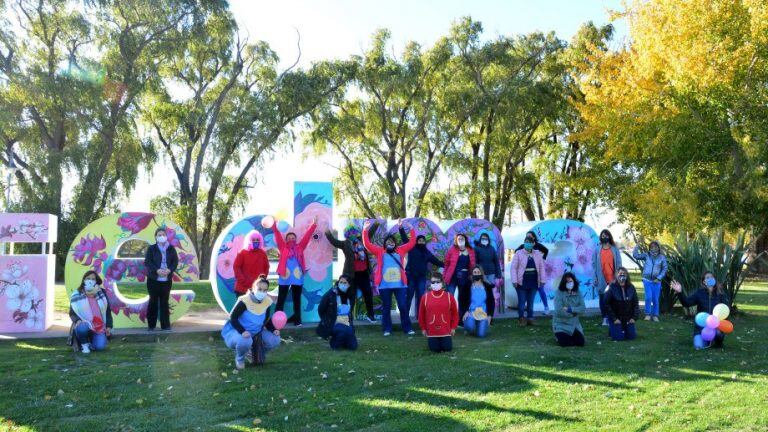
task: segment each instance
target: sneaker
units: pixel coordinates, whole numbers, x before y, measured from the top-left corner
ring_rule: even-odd
[[[236,369],[241,370],[245,368],[245,362],[241,360],[237,360],[236,358],[235,365]]]
[[[296,329],[297,328],[299,328],[303,327],[302,323],[297,323],[299,324],[295,324]]]
[[[379,322],[375,319],[370,317],[366,317],[367,322],[372,323],[370,324],[375,324]]]
[[[601,325],[606,327],[609,326],[609,322],[607,318],[603,318],[602,323]]]
[[[81,348],[81,352],[85,354],[89,354],[91,352],[90,349],[90,343],[85,343],[87,344],[82,344]]]
[[[657,322],[659,322],[659,317],[657,316],[653,316],[652,319],[652,321]]]
[[[411,330],[407,332],[407,335],[414,335],[417,333],[413,330]]]
[[[245,356],[245,360],[250,364],[253,364],[253,354],[252,350],[248,350]]]
[[[391,335],[391,332],[386,332],[386,330],[383,334],[384,337],[387,337]]]
[[[644,320],[647,321],[651,321],[651,319],[652,319],[650,315],[646,315]]]

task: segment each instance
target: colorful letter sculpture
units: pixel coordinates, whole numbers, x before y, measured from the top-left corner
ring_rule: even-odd
[[[149,213],[129,212],[104,217],[89,224],[75,239],[67,255],[65,271],[65,284],[69,295],[80,285],[84,272],[94,270],[102,276],[114,318],[114,328],[140,327],[145,326],[148,303],[148,296],[138,299],[130,299],[120,294],[118,283],[144,284],[146,280],[146,273],[143,256],[128,258],[118,257],[117,252],[124,243],[130,240],[139,240],[150,244],[154,243],[154,232],[159,227],[164,227],[167,231],[169,243],[175,247],[179,256],[179,266],[173,276],[173,282],[188,282],[197,281],[199,277],[199,267],[198,260],[194,247],[186,234],[179,225],[166,217]],[[172,290],[170,299],[171,317],[172,322],[184,315],[189,309],[195,297],[195,292],[190,290]],[[142,293],[147,290],[141,287]]]
[[[324,232],[332,227],[332,211],[333,195],[331,183],[296,182],[294,198],[294,221],[295,231],[286,221],[278,221],[278,230],[284,235],[290,231],[295,232],[300,240],[314,219],[317,219],[317,227],[305,251],[305,261],[306,269],[303,289],[302,322],[318,322],[317,307],[321,297],[332,285],[332,277],[333,247],[324,236]],[[266,215],[251,215],[233,223],[223,230],[214,245],[214,253],[211,258],[211,285],[218,303],[224,311],[230,312],[237,298],[234,291],[235,279],[233,264],[237,255],[244,247],[244,239],[250,231],[255,230],[259,232],[264,240],[262,246],[270,255],[272,272],[276,271],[276,243],[272,229],[262,227],[261,221]],[[288,296],[285,309],[289,315],[293,309],[290,296]],[[271,273],[269,278],[274,281],[278,275]]]
[[[54,307],[54,281],[55,255],[49,252],[53,250],[52,244],[57,241],[57,217],[49,214],[27,214],[1,213],[0,218],[0,240],[4,254],[0,256],[0,333],[12,333],[44,331],[52,325]],[[41,254],[13,255],[13,243],[42,243]]]
[[[523,241],[527,232],[531,231],[535,233],[539,242],[549,249],[549,253],[545,262],[545,291],[551,300],[554,296],[554,292],[558,287],[563,274],[567,271],[573,272],[579,282],[581,292],[584,297],[587,307],[598,307],[598,289],[595,285],[595,276],[593,266],[593,254],[598,245],[598,236],[592,228],[580,221],[561,219],[555,219],[517,224],[504,229],[502,234],[511,254]],[[537,294],[534,305],[536,310],[542,310],[543,306]],[[514,289],[509,282],[506,291],[508,295],[514,293]]]

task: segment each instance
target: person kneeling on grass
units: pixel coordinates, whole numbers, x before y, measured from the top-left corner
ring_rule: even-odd
[[[318,306],[318,312],[321,321],[316,330],[317,335],[325,339],[329,339],[330,348],[336,350],[345,349],[356,350],[358,345],[353,324],[352,305],[355,300],[348,293],[350,286],[350,277],[342,274],[339,278],[334,287],[323,295]]]
[[[244,369],[246,359],[257,364],[263,363],[266,352],[279,346],[280,342],[279,331],[275,329],[270,320],[269,307],[274,303],[268,294],[269,288],[269,282],[263,274],[257,280],[254,286],[244,295],[239,297],[230,315],[230,319],[225,324],[221,333],[227,347],[235,351],[235,365],[237,369]]]
[[[435,353],[452,351],[452,337],[458,325],[458,305],[454,296],[443,289],[443,275],[438,272],[434,272],[430,279],[429,291],[422,296],[419,309],[418,322],[422,330],[423,335],[427,337],[429,349]]]
[[[579,316],[585,312],[585,304],[583,296],[579,291],[579,284],[574,274],[570,272],[566,272],[561,279],[558,290],[555,293],[554,300],[553,321],[553,330],[558,344],[563,347],[578,346],[585,346],[584,332],[579,320]]]
[[[472,282],[470,294],[470,304],[469,309],[463,316],[464,329],[470,334],[482,338],[486,336],[488,329],[490,325],[495,307],[495,303],[493,293],[493,285],[486,281],[482,266],[476,265],[472,271]]]
[[[107,295],[102,286],[102,280],[95,271],[91,270],[85,273],[79,287],[71,296],[69,314],[73,323],[71,327],[68,342],[75,349],[87,354],[92,350],[101,351],[105,349],[111,334],[113,323],[112,316]]]
[[[702,276],[701,281],[701,285],[691,296],[685,296],[682,290],[682,285],[677,281],[673,281],[671,285],[672,290],[677,293],[681,304],[685,307],[696,307],[696,313],[703,313],[712,314],[715,306],[719,304],[728,304],[728,299],[723,290],[722,286],[716,279],[712,272],[706,271]],[[716,330],[715,338],[711,341],[709,346],[722,349],[725,335],[721,330]],[[694,337],[701,334],[703,327],[697,325],[694,319]]]
[[[609,335],[614,341],[631,340],[636,338],[635,322],[638,318],[639,314],[639,302],[635,287],[631,283],[627,269],[621,266],[617,272],[615,281],[609,285],[604,294],[606,311],[609,321]]]

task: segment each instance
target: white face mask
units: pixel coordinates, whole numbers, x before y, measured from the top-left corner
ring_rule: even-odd
[[[266,298],[267,294],[266,292],[262,291],[256,291],[251,294],[253,300],[260,302],[264,300]]]
[[[167,237],[163,235],[159,235],[161,236],[157,236],[156,239],[157,243],[163,244],[167,241]]]
[[[566,287],[568,290],[572,290],[574,287],[574,282],[566,282]]]
[[[92,279],[86,279],[84,282],[84,290],[90,292],[95,291],[96,287],[96,281]]]
[[[430,288],[434,291],[438,291],[442,289],[442,283],[438,282],[436,283],[431,283]]]
[[[457,241],[457,245],[460,247],[464,247],[465,245],[465,240],[463,239],[458,239]]]
[[[481,245],[486,246],[489,244],[489,240],[485,239],[482,239],[481,241]]]

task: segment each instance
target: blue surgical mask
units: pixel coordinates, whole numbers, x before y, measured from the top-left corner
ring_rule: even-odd
[[[252,300],[257,302],[261,302],[262,301],[266,298],[267,294],[267,293],[263,291],[259,291],[253,292],[253,290],[250,294]]]
[[[349,285],[346,283],[340,283],[339,282],[338,287],[341,292],[347,292]]]
[[[89,292],[94,290],[96,287],[96,281],[92,279],[86,279],[84,282],[84,289]]]
[[[524,248],[528,251],[530,251],[533,249],[534,243],[529,241],[526,241],[524,244]]]
[[[480,244],[484,246],[488,246],[489,244],[489,240],[484,238],[485,239],[481,239]]]
[[[704,283],[705,281],[705,285],[710,288],[714,287],[716,285],[716,281],[715,279],[711,277],[706,277]]]

